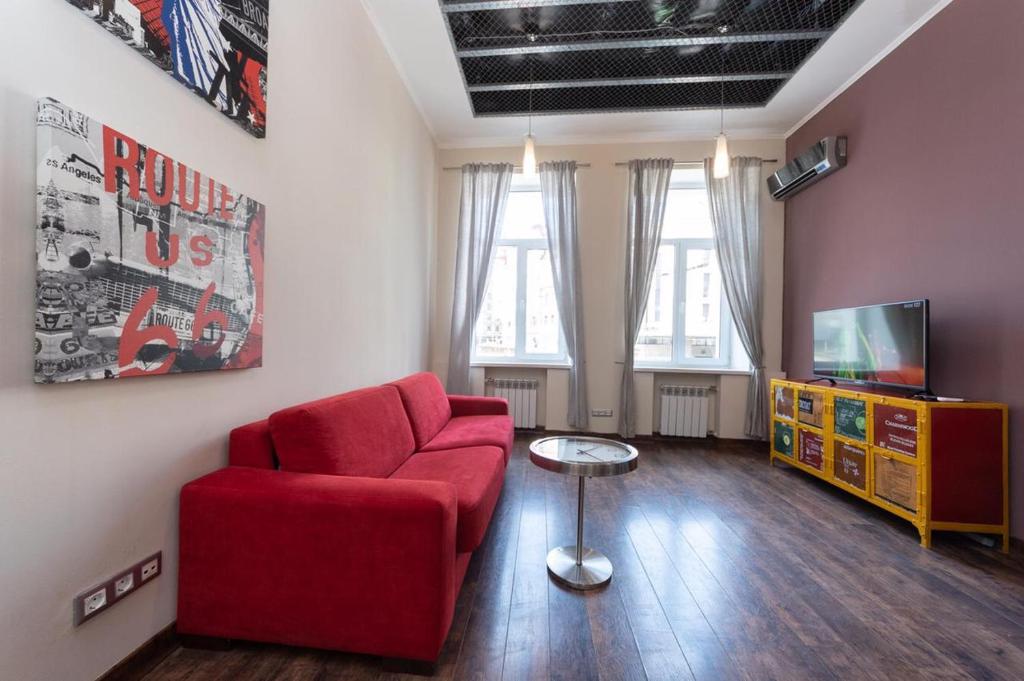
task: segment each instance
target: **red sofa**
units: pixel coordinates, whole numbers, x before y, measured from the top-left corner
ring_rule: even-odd
[[[235,429],[230,435],[229,466],[185,485],[180,496],[178,632],[191,636],[260,641],[348,651],[416,661],[435,662],[449,629],[456,599],[472,552],[480,545],[499,496],[512,445],[513,427],[504,399],[447,395],[434,374],[420,373],[384,386],[368,388],[284,409],[264,420]]]

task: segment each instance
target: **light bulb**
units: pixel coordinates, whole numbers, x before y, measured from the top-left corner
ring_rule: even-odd
[[[723,179],[728,177],[730,173],[730,161],[727,138],[725,134],[721,133],[717,139],[716,151],[713,163],[713,177],[716,179]]]
[[[522,171],[524,176],[531,177],[537,175],[537,165],[535,151],[535,140],[533,134],[528,134],[525,138],[522,166]]]

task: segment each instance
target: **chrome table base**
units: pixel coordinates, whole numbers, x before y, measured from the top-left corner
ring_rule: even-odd
[[[612,565],[608,558],[601,553],[591,548],[584,548],[581,562],[577,565],[576,546],[564,546],[553,549],[547,556],[547,567],[549,572],[555,580],[571,588],[579,590],[586,590],[599,587],[610,581],[613,570]]]
[[[565,546],[556,548],[550,551],[546,560],[548,571],[557,581],[573,589],[586,590],[599,587],[611,580],[613,568],[609,559],[597,550],[583,546],[583,529],[585,486],[586,477],[579,476],[577,519],[577,537],[575,546]]]

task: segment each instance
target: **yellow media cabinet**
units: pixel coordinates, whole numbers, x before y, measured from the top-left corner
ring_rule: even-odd
[[[911,522],[919,531],[922,545],[930,548],[932,531],[954,531],[1001,535],[1003,552],[1009,550],[1008,453],[1008,410],[1005,404],[985,402],[943,402],[916,400],[872,388],[819,385],[807,381],[777,380],[771,381],[772,423],[770,463],[783,461]]]

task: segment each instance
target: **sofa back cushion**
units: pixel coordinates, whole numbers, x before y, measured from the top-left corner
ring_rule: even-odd
[[[265,419],[232,429],[229,438],[229,465],[271,469],[276,468],[276,461],[269,426],[269,420]]]
[[[452,417],[452,413],[446,392],[437,376],[429,372],[421,372],[391,383],[399,392],[411,425],[417,448],[420,448],[440,432]]]
[[[281,469],[285,471],[363,477],[386,478],[413,453],[415,445],[411,429],[397,389],[391,386],[380,386],[356,391],[292,407],[272,414],[269,419],[271,436]]]

